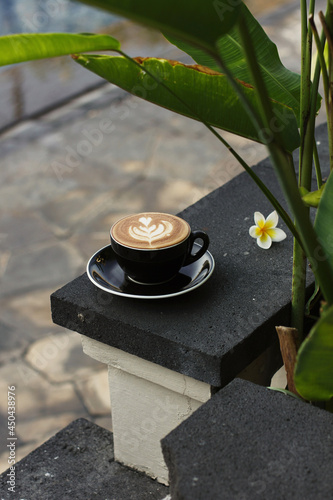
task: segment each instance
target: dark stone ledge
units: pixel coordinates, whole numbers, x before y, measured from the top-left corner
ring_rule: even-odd
[[[15,493],[8,491],[8,470],[0,475],[0,497],[4,500],[21,499],[34,500],[77,500],[81,499],[98,500],[127,500],[131,498],[139,500],[162,500],[168,493],[168,488],[152,480],[145,475],[129,469],[114,461],[112,433],[84,419],[77,419],[15,465]]]
[[[254,211],[260,211],[266,216],[274,209],[247,174],[243,173],[185,210],[180,215],[192,225],[193,229],[202,229],[209,233],[211,241],[210,249],[215,259],[216,267],[212,276],[203,286],[192,292],[172,299],[154,300],[138,300],[109,295],[95,287],[85,274],[60,289],[51,296],[52,317],[55,323],[117,348],[218,387],[230,382],[236,375],[269,346],[276,343],[275,324],[288,324],[290,312],[292,257],[292,236],[280,219],[279,226],[287,232],[288,238],[280,243],[276,243],[267,251],[260,249],[247,232],[253,223]],[[265,160],[253,168],[279,200],[283,198],[269,160]],[[323,127],[320,134],[321,142],[327,144],[326,132]]]
[[[242,380],[237,379],[221,390],[184,422],[162,440],[162,450],[169,470],[170,492],[173,500],[249,500],[253,499],[264,500],[319,500],[333,498],[333,435],[331,431],[333,424],[333,415],[294,398]]]

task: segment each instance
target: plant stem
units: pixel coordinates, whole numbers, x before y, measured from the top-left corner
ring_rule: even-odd
[[[312,32],[308,29],[307,14],[307,4],[306,0],[301,0],[301,74],[300,127],[300,135],[301,139],[299,157],[299,187],[304,187],[307,191],[311,191],[311,178],[314,141],[313,130],[314,132],[314,120],[311,114],[311,102],[310,98],[311,92],[311,71],[312,49]],[[293,269],[292,286],[291,309],[291,326],[295,328],[303,335],[304,314],[305,304],[306,270],[307,261],[305,253],[296,240],[294,238],[293,257]],[[311,15],[314,11],[314,0],[311,0],[309,10]],[[306,209],[308,213],[310,209]]]
[[[321,69],[322,78],[324,91],[324,95],[326,104],[326,109],[327,109],[329,90],[329,80],[327,68],[326,63],[324,57],[324,47],[321,40],[320,40],[318,32],[316,26],[314,22],[313,15],[310,18],[310,23],[311,29],[313,33],[316,45],[318,58]],[[323,23],[324,19],[321,18]]]
[[[316,176],[317,184],[317,188],[319,189],[322,185],[322,176],[319,159],[318,151],[316,141],[314,143],[314,160]]]
[[[323,61],[320,56],[320,48],[323,48],[325,43],[325,35],[323,31],[319,40],[319,37],[314,22],[312,13],[310,16],[310,25],[314,34],[317,46],[318,56],[314,70],[313,81],[311,87],[311,93],[309,97],[309,115],[307,123],[307,128],[306,132],[307,137],[302,137],[302,131],[301,134],[301,138],[300,157],[307,157],[307,162],[302,165],[300,163],[300,174],[303,167],[303,175],[300,175],[300,186],[304,186],[307,190],[311,190],[312,155],[313,155],[315,166],[318,188],[322,185],[322,179],[319,158],[315,138],[315,124],[317,105],[317,101],[319,97],[319,91],[318,93],[321,70]],[[311,143],[307,138],[312,135]],[[304,126],[302,130],[304,131]]]
[[[293,328],[281,326],[277,326],[276,329],[279,339],[281,354],[283,359],[284,365],[286,371],[287,381],[288,390],[294,394],[299,396],[294,383],[294,371],[295,367],[298,348],[300,343],[299,340],[299,333],[296,328]]]
[[[293,255],[293,265],[292,286],[291,309],[291,326],[297,329],[301,337],[303,337],[304,327],[303,329],[304,323],[305,295],[306,275],[307,260],[302,248],[294,238]]]
[[[292,211],[297,222],[297,228],[302,240],[304,250],[309,260],[325,298],[329,304],[333,304],[333,271],[327,258],[319,261],[318,254],[322,249],[313,226],[309,217],[309,212],[301,199],[294,169],[292,156],[283,149],[273,135],[273,139],[267,145],[274,168],[286,199]],[[258,100],[262,101],[261,110],[265,115],[262,119],[269,127],[272,113],[264,82],[261,75],[252,41],[245,20],[240,15],[239,24],[239,31],[246,60],[257,94]]]
[[[328,94],[326,104],[327,115],[328,133],[329,144],[330,158],[330,170],[333,171],[333,136],[332,138],[333,130],[333,91],[332,87],[333,81],[333,7],[330,1],[328,0],[327,4],[327,8],[325,18],[321,12],[320,17],[326,37],[328,45],[328,55],[329,53],[328,62]]]
[[[299,159],[299,173],[300,185],[302,184],[301,180],[303,168],[304,150],[304,143],[306,139],[306,133],[309,114],[309,101],[311,81],[310,80],[310,71],[311,53],[309,49],[308,27],[307,18],[307,0],[301,0],[300,4],[301,10],[301,83],[300,106],[300,131],[301,141]]]
[[[305,188],[310,191],[311,189],[311,182],[313,151],[315,114],[311,108],[311,73],[312,51],[312,30],[308,28],[307,19],[303,20],[306,14],[306,2],[302,0],[301,3],[302,29],[302,45],[301,43],[302,57],[301,84],[301,113],[300,134],[301,138],[299,170],[299,182],[300,186]],[[310,0],[309,15],[313,17],[314,9],[314,0]],[[317,91],[314,93],[317,95]]]
[[[309,217],[308,211],[304,205],[300,196],[294,173],[291,168],[290,163],[292,159],[291,155],[288,155],[273,143],[269,148],[272,161],[285,196],[297,222],[297,228],[302,240],[305,252],[310,262],[313,271],[320,285],[321,290],[328,304],[333,304],[333,271],[327,258],[318,258],[320,253],[325,254],[323,251],[313,226]]]

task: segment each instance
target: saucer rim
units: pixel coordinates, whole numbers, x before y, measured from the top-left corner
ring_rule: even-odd
[[[123,292],[120,292],[115,290],[111,290],[107,288],[95,281],[91,275],[89,268],[92,261],[97,255],[107,248],[111,247],[112,250],[111,243],[103,247],[92,255],[88,261],[86,268],[87,275],[90,281],[97,287],[110,294],[128,298],[151,300],[170,298],[188,293],[204,284],[211,276],[215,268],[215,260],[212,254],[208,249],[205,253],[201,258],[208,254],[210,258],[211,263],[211,267],[208,274],[201,280],[193,286],[176,292],[160,295],[140,295]],[[195,246],[201,246],[195,242]]]

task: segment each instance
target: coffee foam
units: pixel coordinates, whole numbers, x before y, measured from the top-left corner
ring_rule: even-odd
[[[178,244],[186,238],[190,232],[190,228],[187,222],[176,216],[162,213],[149,212],[129,216],[122,219],[115,223],[111,230],[113,238],[119,243],[128,247],[144,249],[158,249]]]

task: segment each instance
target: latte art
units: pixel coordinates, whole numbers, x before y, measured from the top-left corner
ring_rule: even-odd
[[[148,243],[151,247],[153,242],[162,238],[170,235],[173,229],[172,224],[168,221],[162,221],[157,225],[152,223],[152,217],[144,218],[146,217],[142,217],[138,220],[144,225],[136,226],[130,226],[129,231],[130,236],[136,240]]]
[[[176,216],[160,213],[145,213],[126,217],[117,222],[112,228],[111,232],[114,239],[123,245],[135,248],[146,249],[156,249],[174,245],[184,240],[190,234],[190,227],[185,221]]]

